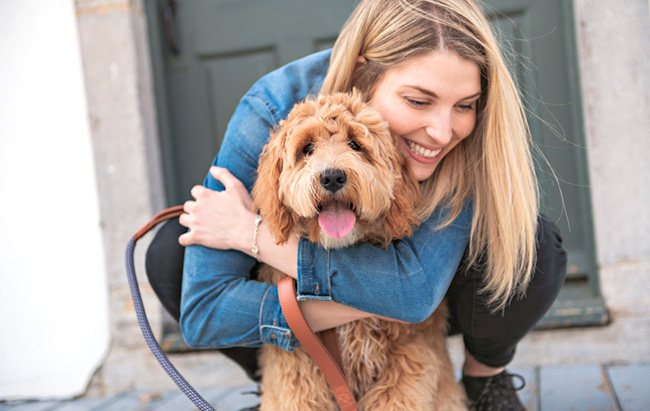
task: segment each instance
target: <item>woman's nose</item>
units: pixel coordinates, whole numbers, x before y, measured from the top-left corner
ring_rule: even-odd
[[[440,145],[447,145],[451,140],[453,135],[452,126],[451,113],[445,110],[442,110],[432,115],[429,123],[425,128],[427,135]]]

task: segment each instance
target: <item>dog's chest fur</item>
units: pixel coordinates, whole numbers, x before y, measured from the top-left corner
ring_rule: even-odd
[[[361,397],[375,385],[380,374],[395,364],[391,364],[396,355],[405,354],[400,351],[415,347],[421,344],[427,346],[429,338],[434,338],[435,333],[440,333],[440,327],[445,328],[444,309],[440,312],[441,318],[432,317],[420,324],[407,324],[382,320],[375,318],[368,318],[356,321],[337,327],[343,363],[350,387],[357,398]],[[270,266],[262,265],[257,276],[259,280],[273,284],[277,284],[284,274]],[[303,349],[299,346],[298,350],[305,353]]]

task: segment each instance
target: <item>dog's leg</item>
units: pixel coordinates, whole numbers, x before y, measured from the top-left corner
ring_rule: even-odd
[[[431,325],[423,335],[427,340],[427,344],[435,355],[437,363],[437,382],[435,390],[434,403],[433,409],[447,411],[459,411],[468,409],[468,402],[464,390],[459,382],[455,378],[453,367],[446,344],[446,338],[448,327],[448,308],[445,300],[430,318]]]
[[[467,410],[464,393],[460,385],[455,380],[452,366],[445,343],[445,331],[441,324],[444,319],[444,314],[442,319],[433,317],[423,323],[415,325],[400,325],[400,327],[408,327],[408,331],[391,341],[386,350],[387,361],[375,384],[359,401],[360,410],[431,410]]]
[[[432,409],[444,411],[463,411],[468,409],[466,396],[464,390],[459,382],[455,378],[453,371],[453,366],[447,349],[444,335],[438,332],[433,339],[430,339],[428,344],[434,352],[437,359],[437,385],[435,389],[434,404]]]
[[[462,387],[455,379],[450,362],[448,371],[444,366],[439,370],[438,383],[432,409],[444,411],[466,411],[468,408],[466,396]]]
[[[359,402],[359,409],[364,411],[381,410],[428,411],[433,409],[433,397],[437,380],[435,358],[421,338],[417,341],[409,341],[405,344],[401,341],[396,341],[387,349],[388,361],[372,388],[363,395]]]
[[[292,352],[287,352],[277,347],[271,345],[267,345],[262,348],[260,360],[261,369],[263,374],[262,383],[262,393],[260,411],[301,411],[305,410],[324,411],[337,411],[338,408],[325,379],[307,353],[300,348]]]

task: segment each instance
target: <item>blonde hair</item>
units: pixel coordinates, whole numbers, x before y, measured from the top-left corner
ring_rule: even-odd
[[[450,211],[439,227],[445,227],[456,219],[468,199],[473,200],[473,214],[467,262],[467,267],[485,261],[486,276],[481,291],[487,294],[489,304],[496,310],[504,307],[514,295],[523,296],[534,271],[536,248],[537,217],[539,212],[538,191],[530,148],[531,144],[530,134],[520,96],[487,20],[478,5],[473,0],[362,0],[344,26],[334,46],[327,75],[320,93],[345,92],[357,87],[369,97],[386,71],[399,65],[411,57],[435,51],[449,51],[477,64],[481,74],[481,95],[478,101],[476,128],[443,159],[432,176],[421,184],[424,202],[419,211],[421,219],[426,219],[437,207],[446,207]],[[358,67],[357,60],[360,55],[366,59],[366,64]]]

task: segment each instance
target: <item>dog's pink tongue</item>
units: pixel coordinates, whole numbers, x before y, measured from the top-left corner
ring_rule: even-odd
[[[321,211],[318,220],[321,228],[328,236],[339,239],[346,236],[353,228],[356,221],[356,215],[346,207],[337,202],[332,202]]]

